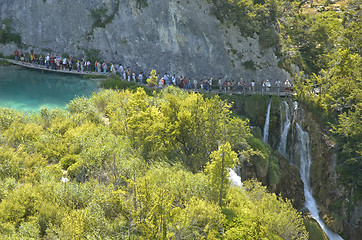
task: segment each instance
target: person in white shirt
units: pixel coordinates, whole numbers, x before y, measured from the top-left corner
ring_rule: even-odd
[[[63,58],[63,65],[62,63],[63,67],[63,70],[66,70],[67,59],[65,58]]]
[[[116,74],[116,70],[114,65],[112,62],[110,70],[112,74]]]
[[[275,84],[277,88],[277,93],[279,96],[280,88],[280,84],[281,84],[280,80],[276,80]]]
[[[89,60],[87,62],[87,71],[90,71],[90,64],[91,64]]]
[[[119,67],[119,72],[122,77],[124,69],[121,63]]]
[[[175,74],[173,75],[172,76],[172,84],[175,85],[176,85],[176,78]]]
[[[265,82],[266,88],[266,92],[269,93],[270,93],[270,89],[271,85],[270,81],[267,79],[266,84]]]
[[[143,72],[141,72],[138,77],[140,84],[143,84]]]

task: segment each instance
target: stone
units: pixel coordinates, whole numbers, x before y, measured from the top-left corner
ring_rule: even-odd
[[[112,61],[128,66],[135,71],[142,71],[148,73],[154,68],[161,73],[165,72],[193,78],[213,77],[215,80],[219,77],[238,80],[241,76],[246,81],[256,80],[258,82],[268,78],[273,82],[277,79],[283,81],[290,77],[289,73],[278,67],[278,60],[272,49],[261,49],[256,35],[252,38],[244,38],[236,27],[223,25],[212,13],[212,7],[207,1],[201,0],[186,1],[168,0],[147,0],[148,6],[140,7],[137,0],[90,0],[84,1],[64,0],[60,1],[56,0],[14,0],[0,2],[0,19],[12,18],[14,31],[20,34],[23,42],[26,46],[25,50],[33,49],[37,52],[46,53],[50,51],[59,54],[65,53],[78,57],[85,56],[84,49],[99,49],[101,58],[107,61]],[[103,8],[107,12],[100,18],[105,24],[104,28],[93,26],[95,19],[91,13]],[[257,69],[253,70],[246,69],[243,63],[253,61]],[[0,46],[0,51],[4,54],[15,51],[8,46]]]

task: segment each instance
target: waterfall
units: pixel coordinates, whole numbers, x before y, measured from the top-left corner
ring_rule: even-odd
[[[310,172],[311,160],[312,162],[309,143],[309,136],[307,132],[303,131],[299,124],[296,123],[299,144],[300,164],[299,170],[300,170],[301,179],[304,185],[305,206],[309,211],[311,217],[315,219],[323,230],[327,236],[329,240],[343,240],[339,235],[331,231],[326,225],[320,217],[318,208],[315,199],[313,198],[309,180]]]
[[[281,102],[283,103],[285,110],[285,121],[283,125],[281,125],[282,127],[281,132],[280,143],[278,149],[282,154],[285,158],[286,156],[286,148],[288,132],[291,124],[290,116],[290,112],[288,103],[285,101]]]
[[[267,143],[268,141],[269,125],[270,114],[271,104],[271,100],[270,98],[267,110],[267,114],[266,116],[264,128],[263,135],[263,142]]]
[[[229,169],[229,180],[231,181],[231,185],[234,185],[241,188],[242,186],[241,179],[233,169]]]

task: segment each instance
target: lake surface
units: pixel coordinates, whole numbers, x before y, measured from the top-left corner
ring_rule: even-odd
[[[51,108],[65,108],[68,102],[78,96],[90,96],[98,88],[98,82],[90,79],[84,79],[78,76],[69,75],[45,72],[23,68],[15,66],[0,66],[0,107],[5,107],[12,108],[23,111],[38,111],[44,106]]]

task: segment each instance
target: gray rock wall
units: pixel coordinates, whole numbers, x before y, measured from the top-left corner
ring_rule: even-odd
[[[284,80],[290,77],[288,73],[277,66],[278,60],[271,49],[261,50],[257,38],[243,38],[237,28],[222,25],[211,12],[212,6],[204,0],[148,0],[148,6],[141,8],[137,7],[137,0],[119,0],[118,9],[116,0],[5,0],[0,0],[0,19],[12,17],[15,31],[21,34],[23,43],[36,51],[60,53],[66,53],[79,57],[84,55],[83,49],[99,49],[103,59],[129,66],[132,70],[148,72],[152,69],[164,72],[190,77],[222,77],[236,80],[242,77],[247,80],[256,80],[269,79],[273,82],[277,79]],[[106,8],[109,16],[114,15],[114,19],[103,28],[91,28],[94,21],[90,11],[101,7]],[[5,46],[0,46],[0,53],[9,54],[14,51],[13,46],[9,45]],[[245,69],[243,63],[250,60],[254,61],[256,70]]]

